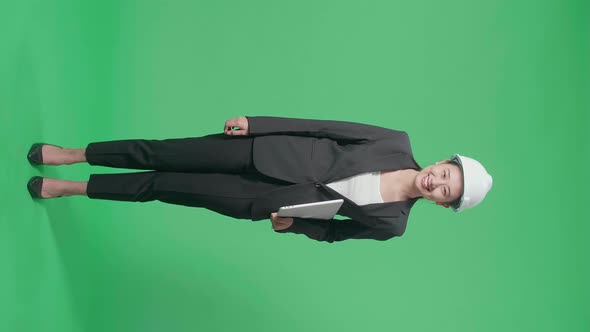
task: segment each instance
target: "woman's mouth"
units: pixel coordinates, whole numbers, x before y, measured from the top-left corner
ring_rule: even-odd
[[[427,175],[428,176],[424,176],[422,180],[422,185],[425,190],[430,191],[429,186],[429,176]]]

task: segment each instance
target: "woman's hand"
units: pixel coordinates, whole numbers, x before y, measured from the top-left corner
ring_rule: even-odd
[[[224,130],[224,134],[232,136],[247,135],[249,134],[248,125],[248,119],[244,116],[238,116],[240,117],[235,117],[230,119],[225,122]],[[237,130],[231,130],[232,127],[238,127],[241,129]]]
[[[272,224],[273,229],[276,230],[283,230],[290,227],[293,223],[293,218],[289,217],[279,217],[276,212],[275,213],[271,213],[271,217],[270,217]]]

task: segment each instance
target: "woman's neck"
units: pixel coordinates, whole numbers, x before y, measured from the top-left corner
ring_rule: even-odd
[[[415,184],[416,177],[419,173],[419,171],[412,169],[402,169],[404,170],[390,171],[382,171],[381,193],[385,201],[393,201],[406,200],[421,196],[419,191]]]

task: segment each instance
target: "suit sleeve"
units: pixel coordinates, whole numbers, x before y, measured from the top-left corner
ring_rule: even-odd
[[[260,116],[245,116],[248,120],[249,131],[249,135],[256,136],[275,134],[310,136],[320,138],[329,138],[335,140],[364,141],[378,140],[385,138],[398,138],[402,135],[408,135],[404,132],[372,125],[344,121],[324,120],[302,119],[278,117]]]
[[[319,241],[323,241],[331,243],[337,241],[341,241],[349,239],[370,239],[383,241],[399,235],[389,230],[385,229],[373,228],[352,219],[339,220],[333,219],[328,220],[308,218],[295,218],[293,223],[290,227],[283,230],[274,230],[278,233],[287,233],[304,234],[309,238]]]

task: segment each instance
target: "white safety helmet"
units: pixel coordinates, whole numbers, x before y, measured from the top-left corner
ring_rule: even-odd
[[[464,190],[458,204],[452,207],[455,212],[459,212],[465,209],[474,207],[482,201],[491,188],[493,183],[493,180],[481,163],[471,158],[456,154],[451,157],[451,160],[456,162],[462,170],[463,178],[463,184]]]

